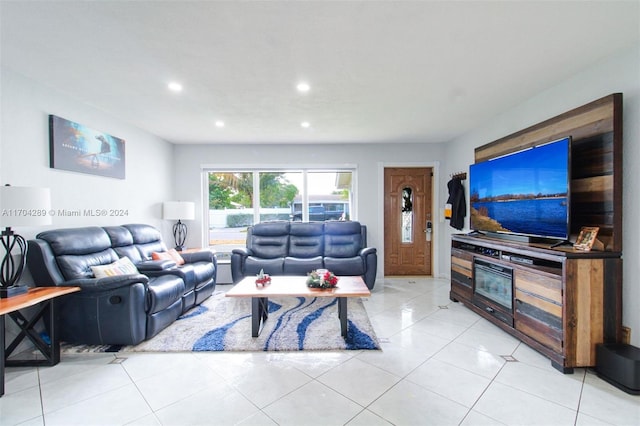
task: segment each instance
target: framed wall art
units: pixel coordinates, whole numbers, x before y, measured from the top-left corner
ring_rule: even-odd
[[[53,115],[49,115],[50,143],[50,167],[53,168],[114,178],[125,179],[125,140],[100,132],[66,119]]]

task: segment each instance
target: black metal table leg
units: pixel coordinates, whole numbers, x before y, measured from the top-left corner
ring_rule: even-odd
[[[53,366],[60,362],[60,347],[58,337],[58,323],[56,319],[56,304],[54,298],[41,303],[38,307],[38,310],[29,321],[18,311],[8,313],[13,322],[22,330],[5,349],[3,348],[5,362],[5,366]],[[7,360],[25,337],[29,339],[38,350],[46,359],[41,360],[25,359],[15,359]],[[38,332],[34,328],[38,321],[43,318],[45,313],[49,314],[50,323],[49,338],[49,342],[45,342]]]
[[[57,319],[58,301],[52,299],[49,304],[50,308],[49,311],[50,337],[50,348],[51,354],[50,361],[50,365],[57,365],[60,361],[60,351],[59,328],[59,322]]]
[[[347,297],[338,297],[338,313],[340,321],[341,329],[341,334],[345,339],[347,336]]]
[[[260,333],[261,326],[268,318],[268,298],[264,297],[252,297],[252,337],[258,337]]]

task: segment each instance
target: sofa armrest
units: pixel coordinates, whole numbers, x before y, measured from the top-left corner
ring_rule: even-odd
[[[112,290],[117,288],[129,286],[133,284],[140,283],[147,285],[149,280],[147,276],[140,274],[131,274],[127,275],[113,276],[102,278],[86,278],[76,279],[64,282],[65,286],[79,286],[83,292],[100,292]]]
[[[242,248],[236,248],[232,249],[232,254],[236,254],[245,257],[247,257],[253,254],[251,249],[244,247],[240,247]]]
[[[372,290],[375,284],[376,277],[377,273],[377,249],[372,247],[366,247],[368,248],[361,249],[359,253],[362,257],[364,261],[365,265],[365,274],[363,278],[368,288]]]
[[[376,248],[370,247],[366,247],[362,249],[357,253],[361,256],[364,257],[365,257],[371,254],[376,254],[377,252]]]
[[[154,272],[168,270],[176,267],[176,262],[171,260],[148,260],[139,262],[135,265],[139,271],[143,273],[148,272]]]
[[[207,262],[216,263],[216,256],[212,251],[205,249],[199,251],[193,252],[179,252],[180,256],[184,259],[186,263]]]
[[[234,284],[238,282],[244,278],[244,265],[246,260],[253,252],[249,249],[245,247],[243,248],[236,248],[232,250],[231,259],[230,263],[231,267],[232,280]]]

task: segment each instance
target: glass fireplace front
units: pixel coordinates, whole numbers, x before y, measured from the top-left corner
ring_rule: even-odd
[[[498,304],[509,312],[512,312],[513,295],[513,289],[512,285],[513,281],[513,270],[508,267],[492,263],[479,259],[474,259],[474,293]]]

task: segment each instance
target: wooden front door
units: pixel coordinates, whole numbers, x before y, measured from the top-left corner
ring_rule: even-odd
[[[432,275],[432,228],[427,227],[432,224],[432,168],[384,168],[384,269],[385,275]]]

